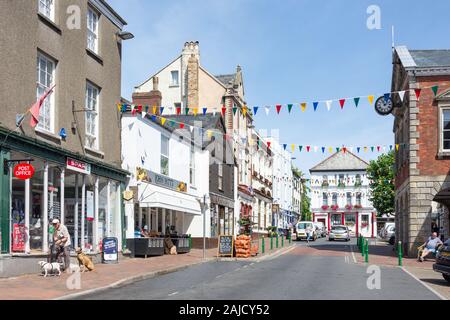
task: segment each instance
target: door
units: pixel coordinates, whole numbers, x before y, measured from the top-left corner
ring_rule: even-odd
[[[339,214],[332,214],[331,217],[331,222],[330,220],[331,226],[337,225],[341,225],[342,223],[342,216],[339,212]]]
[[[352,236],[356,236],[356,213],[349,213],[345,214],[345,225],[349,228],[351,237]]]
[[[367,237],[371,237],[371,229],[370,218],[370,214],[363,214],[362,213],[361,218],[360,228],[362,236]]]

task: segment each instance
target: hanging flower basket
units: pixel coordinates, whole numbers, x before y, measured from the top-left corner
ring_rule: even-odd
[[[333,205],[332,204],[331,209],[335,211],[340,208],[339,207],[338,205]]]
[[[349,204],[348,204],[344,207],[348,210],[352,210],[353,206]]]
[[[330,207],[327,205],[322,205],[321,209],[322,207],[322,210],[326,210]]]
[[[358,208],[358,209],[362,208],[362,205],[355,205],[354,208]]]

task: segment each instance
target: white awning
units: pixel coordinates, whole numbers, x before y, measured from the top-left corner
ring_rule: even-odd
[[[201,210],[200,205],[194,196],[171,190],[143,182],[138,187],[138,196],[139,206],[143,208],[153,207],[154,208],[163,208],[196,215],[201,215]]]

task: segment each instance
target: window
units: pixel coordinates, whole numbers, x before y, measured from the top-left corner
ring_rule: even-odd
[[[442,109],[442,122],[443,120],[442,127],[442,150],[446,151],[450,151],[450,109]]]
[[[352,196],[350,192],[348,192],[346,193],[347,205],[352,205]]]
[[[165,175],[169,175],[169,140],[170,139],[163,135],[161,137],[161,164],[160,162],[161,168],[161,174]]]
[[[361,193],[357,193],[356,196],[356,205],[361,206]]]
[[[218,188],[219,190],[223,190],[223,164],[218,164]]]
[[[172,86],[179,86],[179,71],[171,71],[171,75],[170,84]]]
[[[361,186],[361,175],[359,174],[357,174],[355,180],[355,186]]]
[[[99,93],[100,89],[94,85],[87,81],[86,90],[86,142],[86,146],[97,149],[99,148],[98,137],[99,99]]]
[[[53,85],[54,81],[55,65],[55,61],[41,53],[38,53],[37,60],[37,100]],[[53,132],[54,128],[54,93],[52,93],[44,102],[40,110],[38,128],[43,129],[47,131]]]
[[[323,187],[327,187],[329,186],[328,177],[325,175],[324,174],[323,179],[322,185]]]
[[[195,148],[194,144],[191,144],[190,157],[190,184],[193,186],[195,186],[195,152]]]
[[[323,205],[326,206],[328,205],[328,197],[327,193],[323,193]]]
[[[98,23],[99,17],[97,13],[92,9],[88,7],[87,22],[87,30],[88,28],[87,37],[87,48],[93,52],[98,54]]]
[[[54,21],[54,1],[52,0],[39,0],[38,7],[39,13],[43,14],[45,16],[49,19],[53,21]]]
[[[333,193],[332,198],[332,205],[336,206],[337,204],[337,193]]]
[[[344,178],[345,180],[344,175],[339,175],[339,184],[338,185],[340,186],[344,186]]]

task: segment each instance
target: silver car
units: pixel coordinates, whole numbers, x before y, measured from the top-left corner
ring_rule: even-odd
[[[336,225],[332,226],[329,232],[328,239],[330,241],[339,240],[350,241],[350,232],[347,226],[343,225]]]

